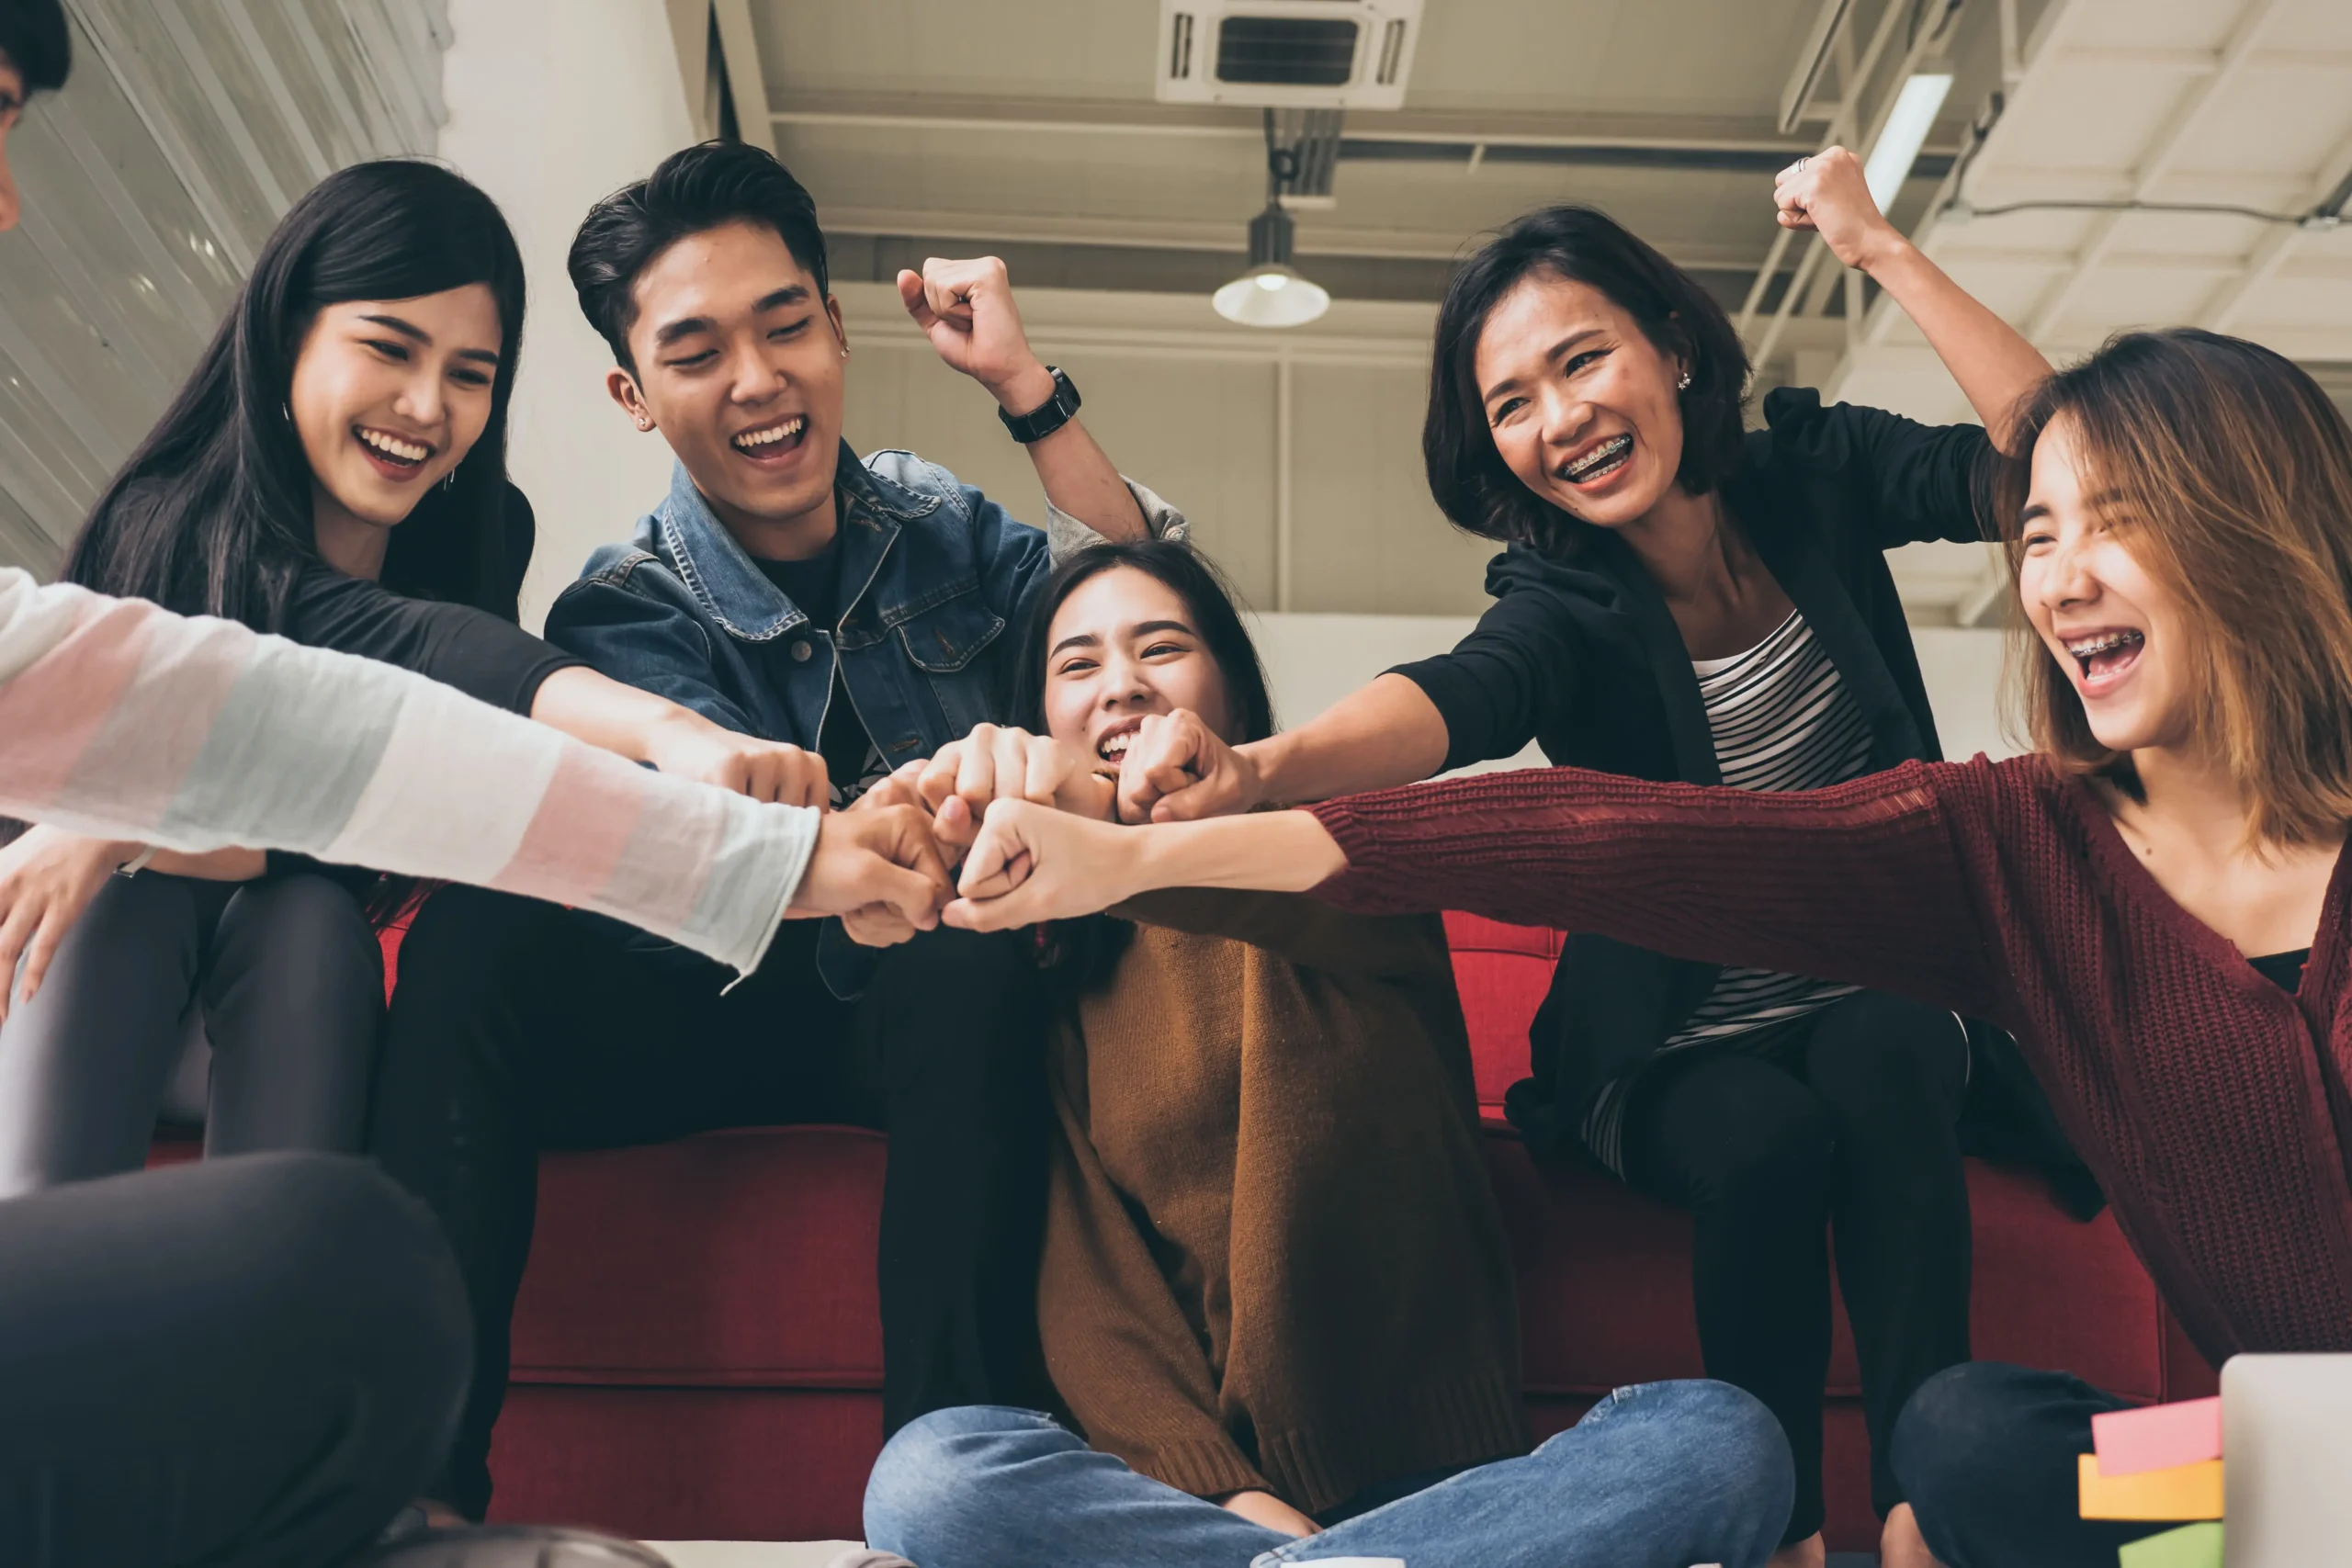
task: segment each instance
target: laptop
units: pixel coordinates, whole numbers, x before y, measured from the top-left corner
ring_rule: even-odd
[[[2352,1562],[2352,1354],[2315,1355],[2241,1355],[2229,1359],[2222,1372],[2224,1471],[2224,1539],[2227,1568],[2311,1568]]]

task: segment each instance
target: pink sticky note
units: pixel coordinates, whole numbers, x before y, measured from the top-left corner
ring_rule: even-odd
[[[2093,1416],[2092,1427],[2099,1473],[2104,1476],[2128,1475],[2218,1459],[2222,1456],[2222,1422],[2220,1398],[2207,1398]]]

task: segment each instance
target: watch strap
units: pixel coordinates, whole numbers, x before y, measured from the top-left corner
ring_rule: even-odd
[[[1055,391],[1044,405],[1025,414],[1015,416],[1000,408],[999,416],[1015,441],[1025,446],[1044,439],[1057,431],[1080,411],[1081,400],[1079,392],[1068,376],[1058,367],[1046,367],[1054,380]]]

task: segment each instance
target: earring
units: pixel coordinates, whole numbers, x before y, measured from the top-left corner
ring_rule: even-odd
[[[1686,390],[1691,386],[1691,376],[1686,368],[1681,374],[1677,385],[1678,390]]]
[[[458,478],[458,470],[454,468],[445,478],[442,483],[442,487],[446,492],[454,491],[454,487]]]
[[[281,416],[290,426],[293,423],[290,412],[290,404],[281,401]]]

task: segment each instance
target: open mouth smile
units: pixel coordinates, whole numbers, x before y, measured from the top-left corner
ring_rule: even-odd
[[[795,454],[804,445],[807,423],[806,415],[792,415],[739,434],[731,438],[730,444],[739,453],[757,461],[777,461]]]
[[[1142,725],[1141,716],[1122,721],[1099,739],[1096,750],[1099,757],[1114,764],[1123,761]]]
[[[1595,482],[1617,472],[1629,461],[1634,442],[1629,433],[1611,437],[1586,449],[1556,469],[1559,478],[1572,485],[1582,485]]]
[[[2086,695],[2098,695],[2114,688],[2135,663],[2146,646],[2144,634],[2134,628],[2120,627],[2063,638],[2067,652],[2076,662],[2080,687]]]
[[[366,456],[386,477],[398,480],[409,479],[421,472],[436,449],[429,444],[376,428],[354,425],[351,432]]]

